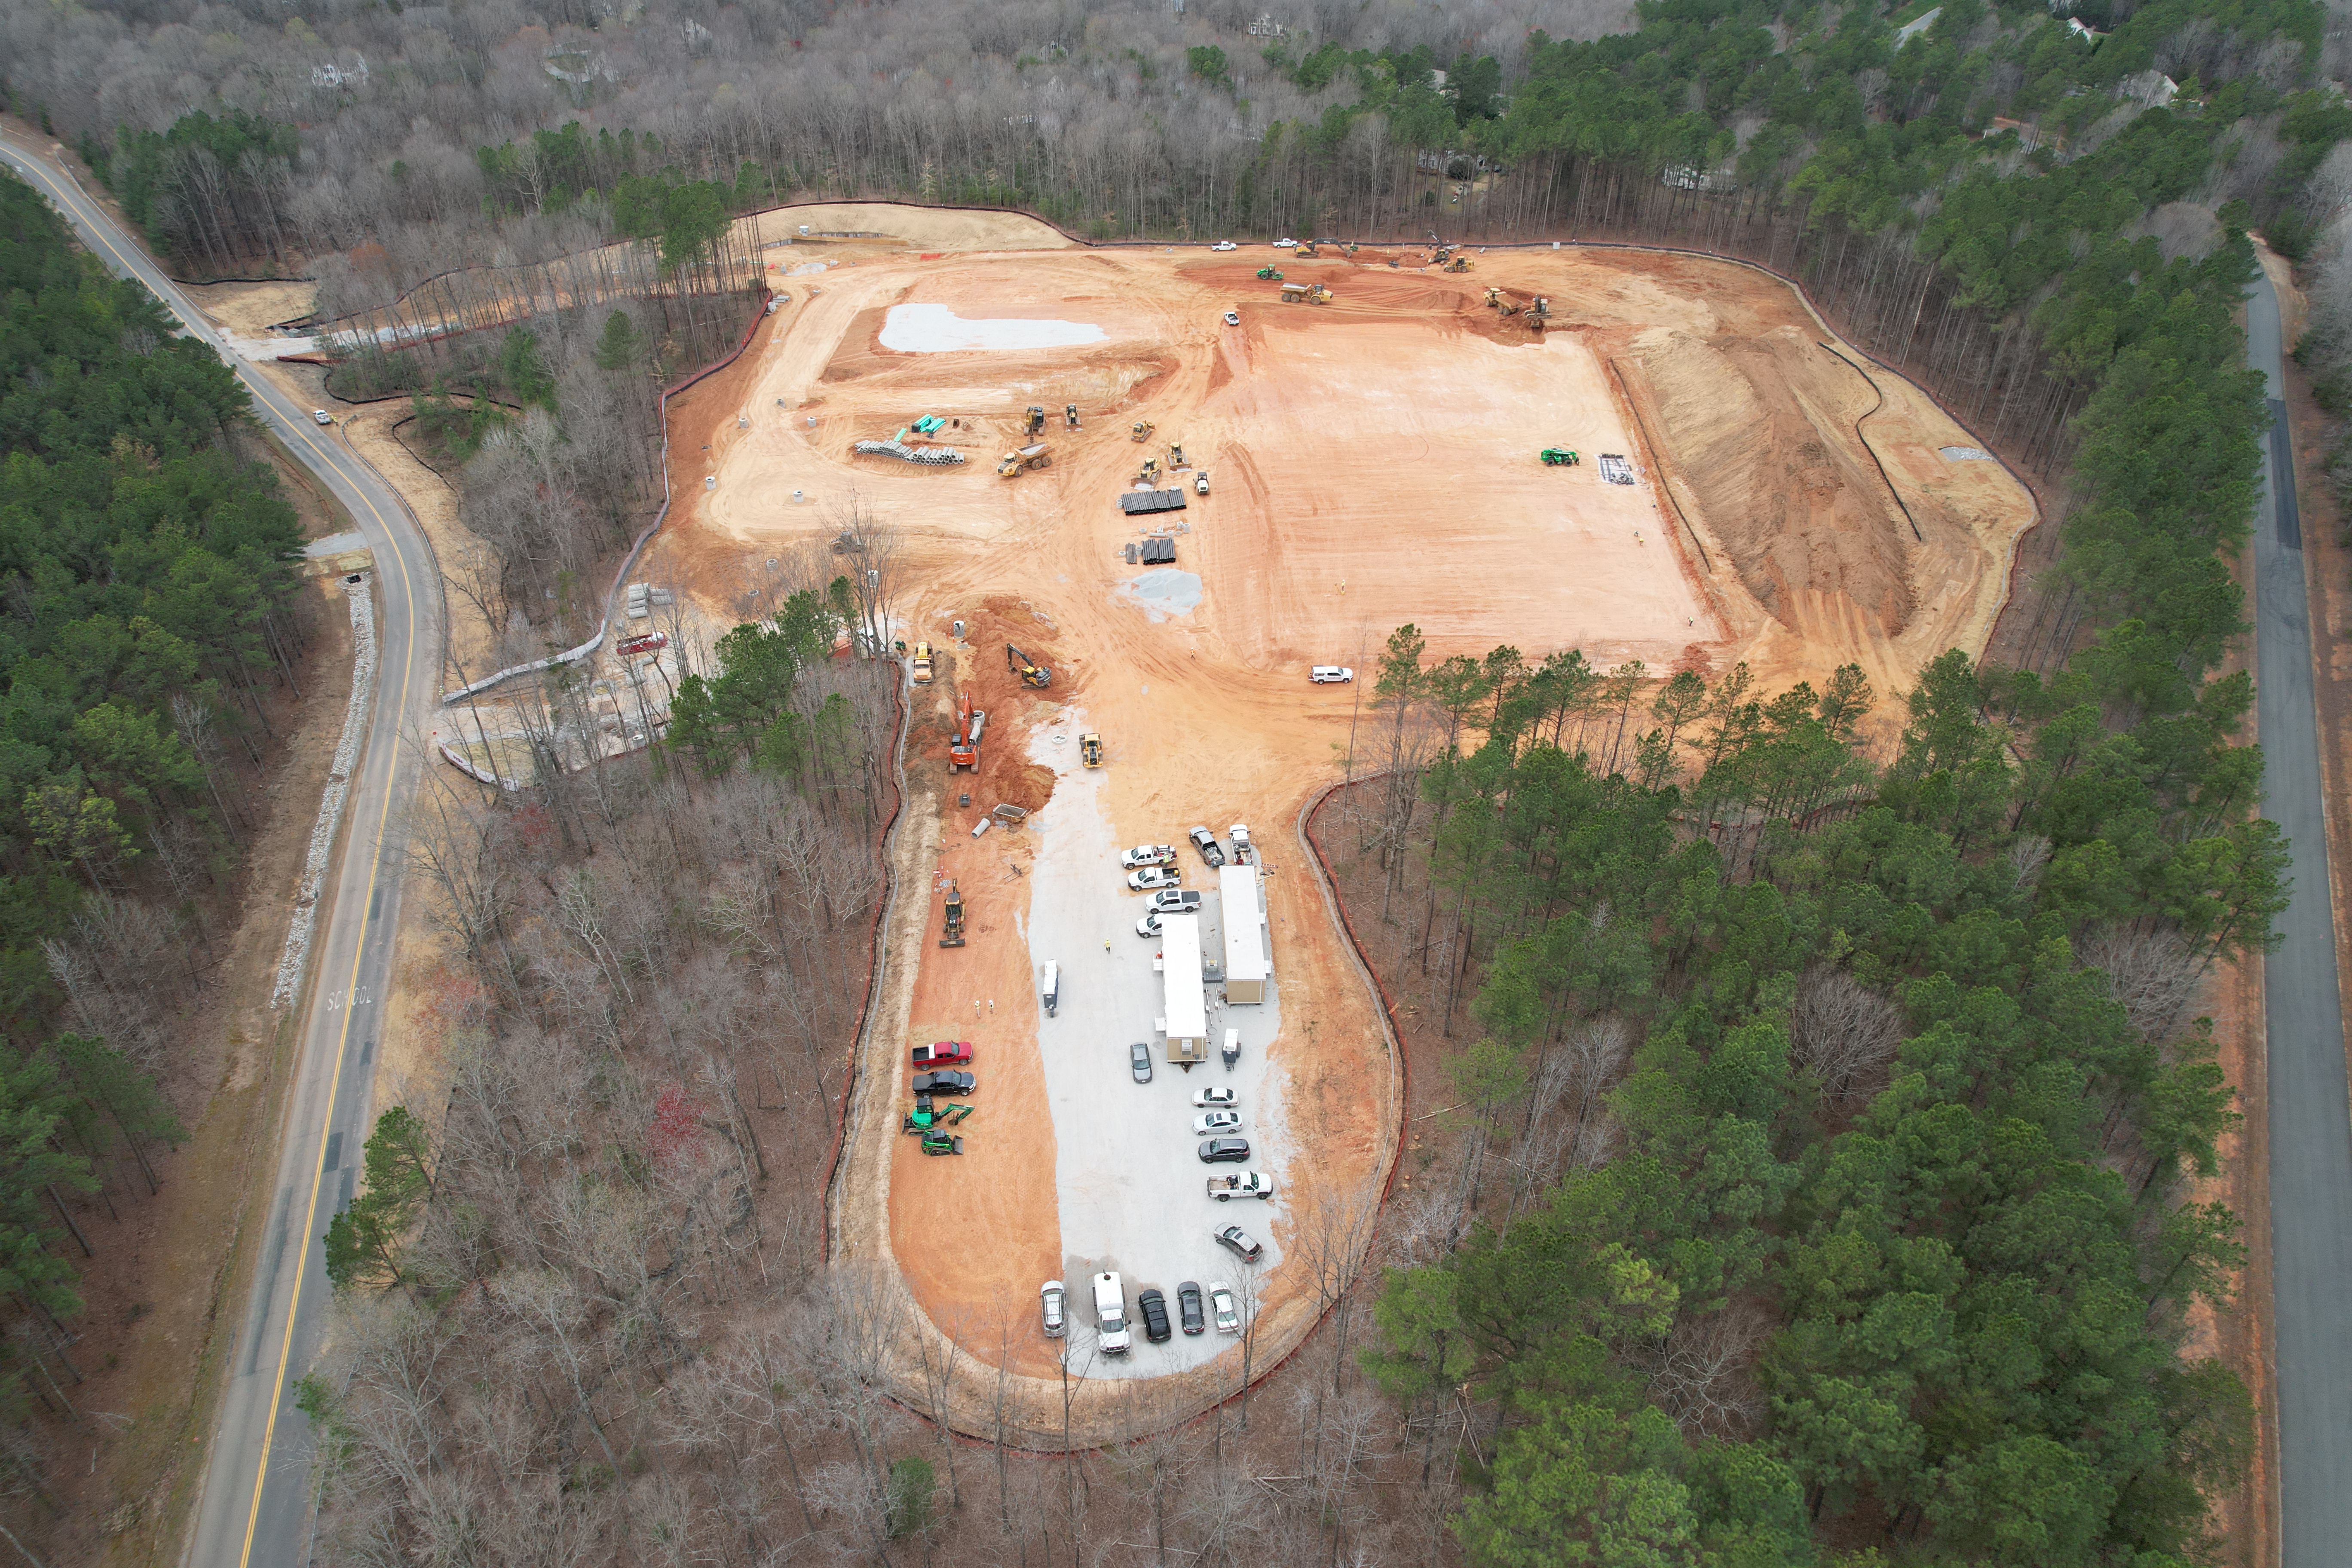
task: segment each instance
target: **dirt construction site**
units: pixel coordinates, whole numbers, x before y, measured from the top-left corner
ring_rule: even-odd
[[[1768,690],[1857,662],[1884,701],[1945,647],[1980,651],[2007,593],[2014,543],[2035,517],[2031,495],[1922,394],[1837,341],[1787,284],[1737,264],[1609,249],[1469,252],[1471,271],[1444,273],[1415,251],[1076,249],[1048,229],[998,251],[877,243],[892,209],[863,208],[860,244],[793,249],[782,302],[739,361],[672,403],[674,479],[682,503],[646,568],[723,620],[776,555],[822,549],[853,504],[896,536],[895,636],[935,650],[935,679],[911,689],[905,811],[893,841],[898,885],[829,1218],[836,1262],[870,1267],[920,1313],[924,1356],[944,1355],[953,1424],[1045,1446],[1097,1443],[1201,1410],[1271,1366],[1314,1326],[1328,1260],[1390,1181],[1402,1089],[1377,1006],[1301,837],[1302,811],[1327,784],[1375,762],[1372,677],[1388,633],[1414,622],[1433,657],[1580,647],[1593,663],[1717,674],[1745,659]],[[1208,1058],[1186,1071],[1169,1059],[1171,943],[1136,931],[1147,899],[1125,885],[1122,847],[1172,845],[1213,965],[1237,921],[1187,832],[1243,823],[1256,844],[1272,980],[1255,1003],[1203,980]],[[1243,1299],[1248,1342],[1215,1330],[1107,1355],[1095,1335],[1087,1276],[1119,1271],[1132,1320],[1139,1290],[1229,1281]],[[933,1157],[899,1128],[910,1107],[909,1046],[970,1040],[977,1085],[959,1154]],[[1247,1163],[1202,1164],[1193,1093],[1233,1089]],[[948,773],[958,693],[988,714],[976,772]],[[1202,1178],[1249,1170],[1274,1183],[1271,1201],[1211,1202]],[[1067,1337],[1040,1331],[1039,1287],[1066,1283]],[[1236,1223],[1264,1246],[1254,1264],[1215,1245],[1212,1231]],[[966,909],[965,946],[939,945],[950,883]],[[1008,642],[1052,672],[1039,690],[1007,668]],[[1164,510],[1129,514],[1146,462]],[[1353,667],[1354,682],[1311,683],[1315,665]],[[1060,976],[1053,1016],[1039,1002],[1046,963]],[[1131,1077],[1133,1044],[1149,1046],[1152,1081]],[[1078,755],[1089,731],[1106,745],[1098,770]],[[1006,478],[999,460],[1042,443]]]

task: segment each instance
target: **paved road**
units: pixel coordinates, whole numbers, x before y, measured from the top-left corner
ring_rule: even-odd
[[[347,805],[346,848],[312,942],[311,977],[258,1267],[237,1325],[188,1562],[194,1568],[294,1565],[306,1560],[309,1532],[308,1424],[291,1402],[292,1387],[315,1354],[329,1295],[320,1239],[331,1216],[349,1197],[369,1117],[378,1000],[386,994],[401,891],[394,803],[416,763],[402,736],[431,704],[440,674],[443,599],[427,543],[398,499],[340,437],[235,354],[223,354],[252,395],[257,416],[346,507],[374,551],[379,672],[364,750]],[[196,338],[221,348],[221,338],[143,252],[40,150],[0,139],[0,156],[68,216],[79,237],[116,272],[142,281]]]
[[[2352,1300],[2352,1133],[2318,749],[2308,603],[2282,388],[2280,318],[2273,287],[2262,277],[2248,304],[2249,363],[2266,375],[2273,420],[2263,452],[2264,503],[2258,511],[2255,542],[2259,726],[2266,760],[2264,811],[2293,842],[2294,896],[2281,922],[2282,944],[2266,964],[2271,1191],[2284,1568],[2337,1568],[2352,1555],[2352,1351],[2342,1331],[2347,1302]]]

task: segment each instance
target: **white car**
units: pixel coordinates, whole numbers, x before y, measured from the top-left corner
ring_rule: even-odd
[[[322,426],[333,426],[334,419],[330,411],[323,409],[314,409],[312,416],[316,424]]]
[[[1131,890],[1140,891],[1174,887],[1181,883],[1181,871],[1175,868],[1150,867],[1132,871],[1128,875],[1127,882]]]
[[[1237,311],[1229,310],[1223,313],[1223,322],[1229,326],[1237,326],[1241,324]]]
[[[1176,860],[1176,851],[1171,845],[1141,845],[1121,851],[1120,863],[1124,868],[1171,864]]]
[[[1222,1282],[1212,1282],[1207,1289],[1211,1311],[1217,1331],[1226,1334],[1239,1334],[1241,1322],[1232,1285]]]
[[[1065,1332],[1065,1289],[1062,1280],[1045,1281],[1041,1287],[1041,1306],[1044,1333],[1049,1337],[1063,1337]]]
[[[1238,249],[1238,246],[1234,242],[1227,240],[1222,240],[1210,247],[1213,252],[1231,252]]]
[[[1210,1087],[1194,1090],[1192,1104],[1197,1108],[1230,1108],[1237,1104],[1237,1091],[1229,1087]]]
[[[1243,1119],[1237,1111],[1227,1110],[1205,1111],[1192,1120],[1194,1135],[1203,1137],[1235,1132],[1241,1129]]]
[[[1351,668],[1332,666],[1318,666],[1311,668],[1310,679],[1316,683],[1346,683],[1353,680],[1353,671]]]

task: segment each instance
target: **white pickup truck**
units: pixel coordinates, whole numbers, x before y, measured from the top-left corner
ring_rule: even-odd
[[[1274,1185],[1268,1177],[1255,1172],[1209,1176],[1206,1181],[1207,1195],[1224,1203],[1235,1197],[1270,1199],[1274,1193]]]
[[[1122,1279],[1118,1273],[1107,1271],[1094,1275],[1091,1279],[1100,1348],[1106,1354],[1124,1354],[1131,1347],[1131,1333],[1126,1322]]]

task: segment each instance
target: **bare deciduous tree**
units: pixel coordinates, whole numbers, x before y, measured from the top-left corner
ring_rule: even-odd
[[[1843,1099],[1893,1058],[1902,1039],[1902,1011],[1892,1000],[1862,985],[1844,969],[1817,964],[1808,969],[1799,980],[1790,1018],[1792,1058],[1798,1067],[1817,1083],[1824,1105]]]

